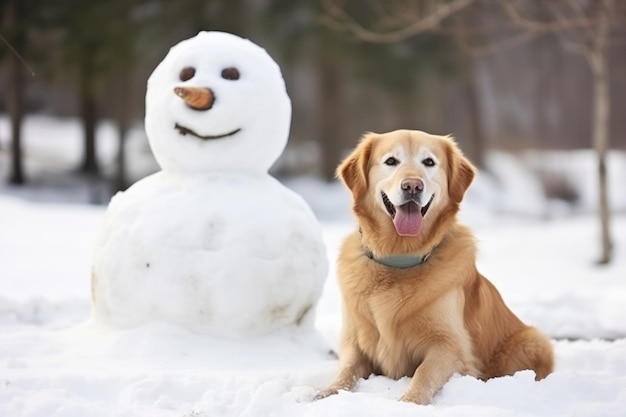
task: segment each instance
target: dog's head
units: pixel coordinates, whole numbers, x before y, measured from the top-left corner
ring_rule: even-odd
[[[339,177],[353,194],[353,207],[357,217],[378,223],[382,217],[387,224],[393,224],[398,236],[418,236],[425,226],[433,227],[434,221],[445,214],[449,217],[457,212],[461,201],[475,174],[475,168],[464,156],[451,138],[427,134],[420,131],[399,130],[383,134],[367,133],[358,146],[339,166],[337,172]]]

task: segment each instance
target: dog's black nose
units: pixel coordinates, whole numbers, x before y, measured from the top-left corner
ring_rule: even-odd
[[[404,192],[408,194],[415,195],[423,191],[424,187],[424,184],[422,180],[415,178],[406,178],[401,183],[401,188]]]

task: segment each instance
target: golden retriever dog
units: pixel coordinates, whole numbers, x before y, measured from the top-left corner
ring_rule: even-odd
[[[476,268],[476,243],[470,230],[457,221],[456,216],[464,195],[475,175],[475,169],[449,137],[431,135],[420,131],[400,130],[382,134],[367,134],[356,148],[338,167],[338,176],[352,193],[354,213],[359,227],[346,238],[338,255],[338,279],[343,299],[343,323],[338,374],[330,385],[316,394],[317,399],[353,388],[359,378],[380,374],[396,379],[406,376],[413,378],[401,400],[427,405],[454,373],[485,379],[512,374],[520,370],[534,370],[537,380],[544,378],[553,371],[553,350],[550,340],[536,329],[526,325],[508,309],[496,289]]]

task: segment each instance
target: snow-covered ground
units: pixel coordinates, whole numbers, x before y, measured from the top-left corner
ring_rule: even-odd
[[[215,339],[160,322],[124,332],[95,326],[89,321],[91,252],[105,211],[103,206],[88,205],[88,189],[74,180],[54,179],[54,173],[78,163],[81,146],[71,124],[40,118],[26,125],[27,165],[35,184],[20,190],[0,184],[0,416],[37,417],[131,416],[170,417],[247,416],[383,416],[626,416],[626,216],[618,210],[613,222],[614,262],[606,267],[596,267],[598,230],[595,217],[587,210],[567,210],[541,198],[529,175],[505,156],[494,156],[494,171],[504,171],[497,181],[484,176],[473,187],[460,217],[475,230],[480,248],[479,269],[494,282],[511,308],[522,318],[553,336],[557,359],[556,373],[537,383],[529,371],[484,382],[468,377],[455,376],[428,407],[396,402],[409,383],[408,377],[397,381],[378,376],[359,382],[355,392],[345,392],[321,401],[310,401],[315,389],[331,381],[338,362],[327,350],[336,347],[341,315],[333,266],[318,308],[316,325],[326,344],[307,336],[287,333],[239,342]],[[343,236],[350,230],[349,198],[339,185],[324,185],[309,179],[288,182],[306,197],[321,219],[331,265]],[[113,131],[104,127],[102,143],[105,162],[111,161],[115,146]],[[5,178],[7,124],[0,119],[0,174]],[[626,196],[614,187],[613,200],[619,206]],[[136,138],[133,149],[144,151]],[[504,215],[516,207],[518,216]],[[616,162],[618,173],[626,167]],[[623,154],[614,159],[623,163]]]

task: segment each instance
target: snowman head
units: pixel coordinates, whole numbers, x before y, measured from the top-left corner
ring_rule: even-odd
[[[280,69],[264,49],[245,39],[224,32],[200,32],[197,36],[183,41],[173,47],[149,77],[147,85],[145,122],[150,146],[161,168],[168,171],[188,173],[229,172],[265,173],[283,152],[288,138],[291,116],[291,105]]]

